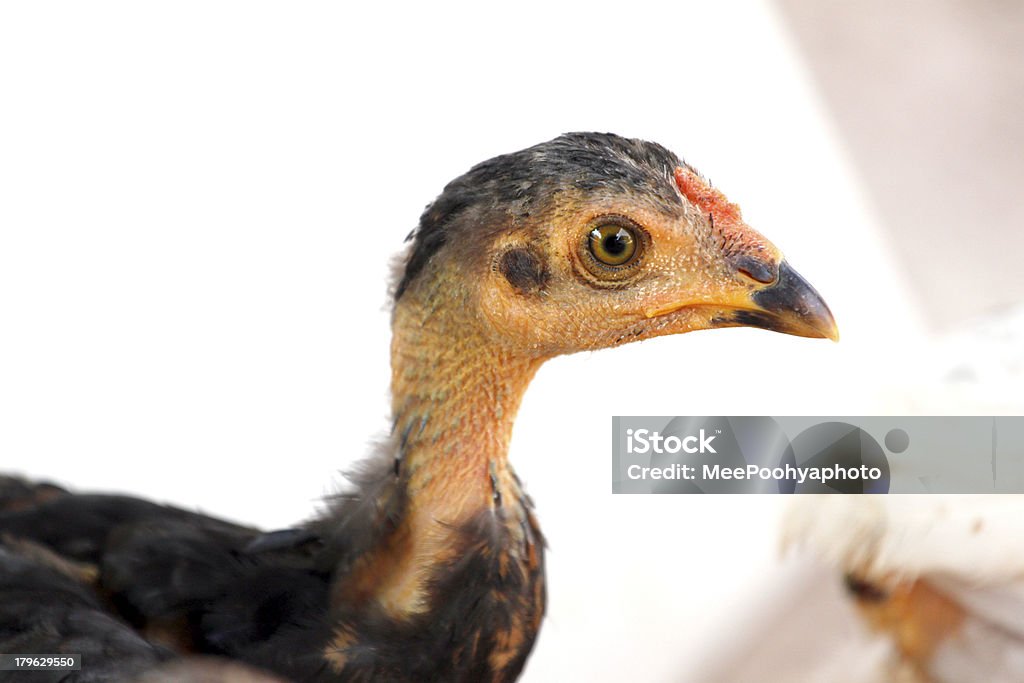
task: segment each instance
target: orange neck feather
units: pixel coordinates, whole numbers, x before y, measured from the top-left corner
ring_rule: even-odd
[[[393,617],[402,618],[426,611],[426,587],[437,568],[451,560],[458,547],[460,529],[482,511],[494,510],[502,495],[520,497],[519,484],[506,458],[513,425],[523,394],[543,359],[518,357],[498,346],[473,324],[469,307],[448,305],[436,311],[419,291],[405,292],[394,313],[392,351],[392,400],[395,437],[400,449],[397,467],[408,497],[404,515],[394,533],[365,558],[338,595],[347,601],[371,599]],[[520,534],[521,510],[508,517],[498,514]]]
[[[392,349],[392,408],[395,419],[395,433],[401,445],[401,468],[407,478],[409,497],[419,506],[429,507],[436,518],[447,523],[459,523],[484,507],[492,506],[492,478],[508,470],[507,454],[513,423],[523,396],[542,360],[518,357],[498,347],[470,325],[458,324],[458,320],[423,319],[412,306],[396,311]]]

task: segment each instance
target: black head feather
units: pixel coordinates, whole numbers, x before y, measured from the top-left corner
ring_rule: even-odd
[[[448,184],[442,193],[423,213],[418,226],[407,238],[412,243],[409,255],[395,291],[395,300],[399,299],[432,258],[447,242],[454,225],[467,223],[458,219],[471,214],[480,217],[496,211],[508,215],[527,217],[538,204],[562,191],[573,190],[580,192],[616,191],[646,194],[657,201],[677,206],[681,201],[673,180],[674,168],[687,165],[670,151],[658,144],[607,133],[569,133],[544,143],[482,162]],[[481,220],[475,227],[485,228]]]

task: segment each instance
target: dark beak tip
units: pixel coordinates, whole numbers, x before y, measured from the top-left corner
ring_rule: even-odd
[[[775,318],[778,325],[775,329],[780,332],[815,338],[826,338],[838,343],[839,333],[833,315],[824,300],[811,284],[789,265],[784,259],[779,265],[779,276],[772,285],[755,293],[753,297],[754,303]]]
[[[814,332],[810,336],[814,338],[818,338],[827,339],[835,343],[840,342],[840,334],[837,326],[830,315],[830,322],[823,324],[814,324],[813,327]]]
[[[835,343],[837,343],[840,341],[841,337],[838,327],[833,318],[831,322],[831,326],[828,334],[822,336],[826,338]]]

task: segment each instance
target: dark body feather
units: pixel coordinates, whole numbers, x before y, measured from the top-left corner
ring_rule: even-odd
[[[226,656],[297,681],[511,681],[517,677],[531,648],[535,632],[525,637],[518,656],[507,659],[498,670],[490,657],[497,638],[522,614],[539,624],[544,604],[542,541],[531,515],[527,538],[538,560],[531,574],[502,560],[504,527],[496,517],[483,512],[461,531],[462,546],[440,579],[430,586],[432,608],[415,618],[398,622],[379,612],[330,605],[330,585],[337,574],[347,571],[356,557],[393,530],[403,503],[401,479],[384,459],[359,478],[361,490],[341,498],[326,516],[302,528],[265,533],[193,513],[127,497],[60,493],[30,504],[29,485],[14,479],[0,480],[0,486],[21,492],[0,502],[0,651],[11,653],[81,653],[84,663],[81,672],[55,674],[0,672],[0,681],[129,681],[174,657],[196,653]],[[325,654],[334,652],[345,665],[337,671]]]

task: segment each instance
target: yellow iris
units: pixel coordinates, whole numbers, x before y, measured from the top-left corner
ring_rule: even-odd
[[[594,228],[589,235],[589,243],[591,252],[598,261],[608,266],[619,266],[627,264],[634,256],[637,250],[637,238],[631,229],[615,224],[605,224]]]

